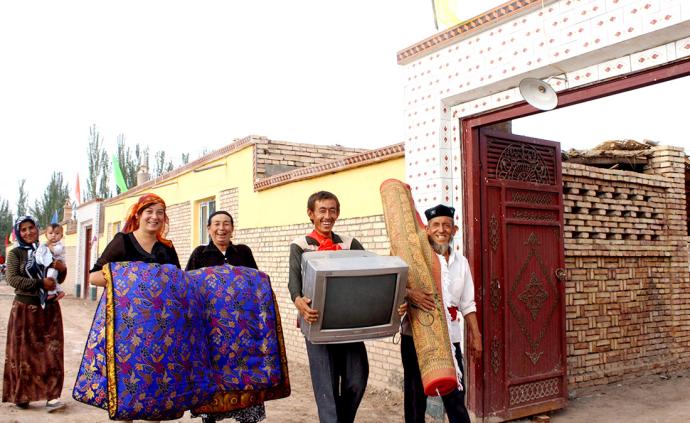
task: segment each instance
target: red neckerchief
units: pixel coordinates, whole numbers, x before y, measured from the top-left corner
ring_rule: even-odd
[[[342,250],[342,247],[338,244],[334,243],[331,237],[325,237],[314,230],[308,236],[312,238],[318,242],[319,246],[318,251],[331,251]]]

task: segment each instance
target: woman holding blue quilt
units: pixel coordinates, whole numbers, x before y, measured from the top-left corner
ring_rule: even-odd
[[[198,246],[192,253],[186,267],[187,272],[205,267],[220,266],[227,264],[234,266],[242,266],[259,270],[251,250],[248,246],[241,244],[233,244],[231,240],[234,229],[234,222],[230,213],[221,210],[209,215],[207,227],[210,240],[209,244]],[[263,403],[220,414],[200,414],[204,423],[214,423],[225,418],[233,418],[241,423],[255,423],[265,419],[265,408]]]
[[[106,287],[106,280],[102,270],[108,263],[131,261],[158,264],[171,264],[179,268],[180,264],[176,251],[171,241],[164,237],[165,227],[169,220],[166,211],[166,205],[162,198],[154,194],[145,194],[131,207],[121,232],[117,233],[105,249],[91,270],[88,281],[93,285]]]

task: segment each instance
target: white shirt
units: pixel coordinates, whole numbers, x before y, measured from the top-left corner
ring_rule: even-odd
[[[464,319],[460,316],[465,316],[472,312],[476,312],[476,306],[474,292],[474,286],[472,277],[467,259],[462,255],[455,251],[451,251],[448,262],[446,262],[445,257],[437,254],[441,265],[442,293],[444,302],[447,307],[457,307],[458,311],[457,319],[453,321],[450,320],[450,314],[446,315],[448,322],[448,327],[450,339],[452,343],[460,343],[462,346],[463,325]]]

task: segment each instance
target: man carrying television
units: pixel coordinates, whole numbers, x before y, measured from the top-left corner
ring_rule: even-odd
[[[460,344],[462,336],[460,318],[464,318],[470,333],[469,343],[470,353],[476,358],[481,358],[482,344],[476,316],[476,306],[474,298],[474,286],[467,259],[452,249],[451,242],[458,229],[454,222],[454,208],[440,204],[425,211],[427,222],[426,231],[429,242],[439,258],[441,267],[442,289],[442,296],[449,313],[448,329],[451,342],[455,348],[455,356],[459,370],[463,373],[462,355]],[[406,423],[424,423],[427,398],[424,391],[409,320],[405,317],[402,328],[401,353],[404,371],[404,414]],[[464,378],[461,378],[462,390],[457,389],[442,398],[449,422],[471,422],[465,404]],[[421,289],[413,289],[407,288],[407,300],[411,307],[418,307],[430,311],[434,309],[434,300],[432,294]],[[401,312],[407,308],[402,305]]]
[[[369,369],[366,349],[363,342],[332,344],[314,344],[306,341],[312,383],[318,410],[320,423],[353,423],[367,384]],[[363,250],[363,246],[354,238],[336,234],[332,230],[339,216],[340,204],[336,196],[328,191],[319,191],[310,196],[307,203],[307,214],[313,225],[313,230],[310,234],[296,238],[290,245],[289,274],[288,286],[292,300],[303,319],[308,323],[315,323],[320,312],[310,307],[311,299],[302,295],[302,275],[301,262],[303,251],[327,251],[348,249]]]

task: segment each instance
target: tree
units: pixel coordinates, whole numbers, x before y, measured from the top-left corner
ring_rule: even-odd
[[[24,186],[25,186],[26,179],[21,179],[19,183],[18,195],[17,204],[17,216],[22,216],[26,215],[28,208],[28,194],[25,190]]]
[[[2,237],[2,242],[0,242],[0,255],[6,256],[5,245],[5,240],[10,234],[12,230],[14,218],[10,210],[8,201],[0,198],[0,237]]]
[[[110,164],[108,155],[107,151],[103,150],[100,157],[100,177],[99,181],[98,194],[97,198],[107,199],[111,197],[111,191],[109,182],[110,170]]]
[[[188,153],[182,153],[181,156],[181,165],[185,165],[189,163],[189,158],[190,154]]]
[[[170,159],[166,164],[165,158],[166,154],[164,150],[155,152],[155,168],[152,177],[156,178],[165,173],[172,171],[175,167]]]
[[[129,188],[133,187],[137,185],[137,174],[141,165],[149,167],[149,148],[140,146],[140,144],[135,144],[133,152],[129,147],[126,146],[124,134],[118,135],[117,148],[117,157],[126,183]]]
[[[89,129],[89,143],[87,152],[88,164],[87,189],[84,195],[86,201],[96,198],[109,198],[111,195],[108,181],[109,163],[107,151],[105,150],[103,140],[94,123]]]
[[[64,204],[69,197],[69,188],[63,177],[62,172],[53,172],[49,183],[45,190],[43,195],[40,199],[35,201],[34,206],[31,211],[32,214],[42,228],[45,228],[51,221],[53,215],[57,213],[59,222],[62,217]]]

